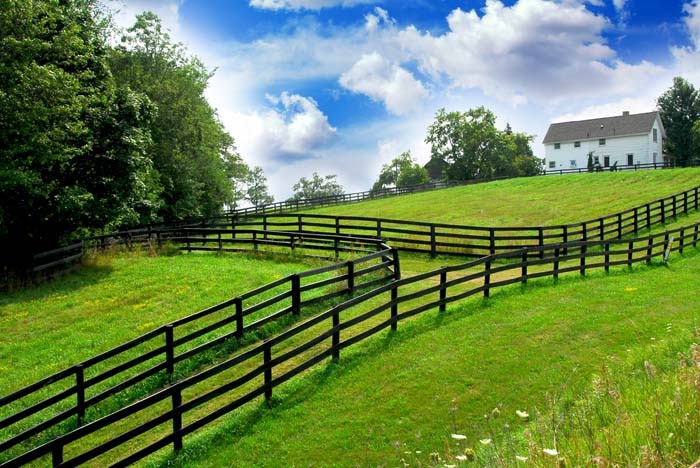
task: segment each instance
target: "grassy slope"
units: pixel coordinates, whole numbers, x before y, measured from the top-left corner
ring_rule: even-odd
[[[341,364],[322,369],[284,389],[274,410],[246,410],[185,444],[188,450],[176,465],[189,466],[396,466],[404,451],[443,452],[450,433],[456,430],[468,436],[468,446],[487,435],[482,416],[499,404],[507,409],[505,419],[516,425],[514,409],[533,410],[542,405],[547,391],[556,392],[564,381],[570,386],[585,385],[604,362],[622,360],[629,351],[654,354],[655,349],[663,349],[668,341],[687,334],[700,318],[696,305],[696,292],[700,284],[700,259],[695,251],[684,258],[674,257],[669,267],[638,267],[634,273],[618,271],[605,278],[601,272],[584,279],[570,278],[553,287],[548,280],[529,286],[524,294],[517,287],[495,293],[489,301],[473,300],[442,315],[432,312],[409,324],[402,324],[394,335],[385,333],[341,356]],[[456,406],[454,429],[449,409]]]
[[[138,254],[122,254],[112,258],[103,257],[71,274],[41,285],[0,296],[0,396],[135,337],[165,323],[190,314],[286,275],[318,266],[320,262],[302,258],[268,259],[247,255],[232,255],[198,254],[150,257]]]
[[[391,219],[418,220],[467,225],[490,226],[518,226],[551,225],[577,222],[606,215],[682,191],[700,184],[700,168],[630,172],[584,174],[523,178],[447,189],[344,205],[328,207],[311,211],[320,214],[379,217]]]

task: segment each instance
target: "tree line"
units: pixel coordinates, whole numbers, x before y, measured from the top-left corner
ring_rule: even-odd
[[[146,12],[115,42],[116,31],[97,0],[68,0],[59,2],[14,0],[0,8],[0,158],[0,242],[4,245],[1,264],[8,268],[25,265],[31,255],[89,235],[152,222],[175,222],[198,216],[211,216],[245,198],[255,205],[272,201],[261,168],[249,168],[236,149],[235,143],[203,95],[212,73],[195,57],[189,56],[181,44],[173,43],[156,15]]]

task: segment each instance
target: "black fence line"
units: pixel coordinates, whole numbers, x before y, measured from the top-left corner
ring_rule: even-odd
[[[75,380],[75,384],[35,404],[30,405],[0,421],[0,430],[9,427],[72,396],[76,396],[76,404],[23,431],[0,443],[0,453],[76,415],[78,425],[84,421],[87,409],[163,370],[172,376],[176,364],[210,349],[230,339],[241,339],[245,333],[255,330],[272,321],[290,314],[299,315],[303,307],[373,287],[389,278],[400,279],[400,267],[395,250],[378,240],[329,235],[289,233],[270,231],[265,234],[270,238],[290,238],[290,242],[267,241],[288,246],[296,240],[322,240],[326,243],[315,247],[336,251],[367,251],[369,245],[376,251],[355,259],[303,272],[285,277],[193,314],[159,327],[143,335],[0,398],[0,407],[16,402],[41,390],[50,385],[71,378]],[[84,374],[87,369],[154,340],[163,340],[164,344],[87,379]],[[95,395],[87,396],[87,389],[159,356],[164,356],[162,361]],[[215,313],[232,307],[235,312],[213,323],[175,339],[174,332],[177,328],[211,316]],[[232,330],[192,349],[177,351],[187,343],[230,325],[235,326]],[[186,236],[183,241],[194,240],[200,243],[219,242],[219,238],[189,237],[192,235],[230,233],[212,229],[185,229]],[[245,325],[243,319],[260,310],[276,305],[290,298],[291,305]],[[244,303],[285,284],[289,285],[288,291],[244,308]],[[338,290],[305,300],[302,295],[332,284],[345,285]],[[301,279],[346,269],[346,273],[301,286]],[[370,274],[382,270],[386,273],[377,279],[359,282]],[[360,267],[378,259],[379,263],[365,267]],[[252,235],[260,232],[251,230]],[[247,239],[237,239],[243,243]]]
[[[687,190],[612,214],[572,224],[545,226],[494,227],[458,225],[355,216],[340,216],[313,214],[266,214],[259,217],[240,218],[233,224],[238,228],[262,227],[267,228],[285,228],[296,227],[299,232],[329,232],[337,234],[374,236],[390,243],[400,250],[429,253],[434,257],[441,254],[478,257],[525,246],[535,247],[553,243],[567,243],[575,240],[618,239],[665,222],[679,214],[698,210],[700,199],[697,186]],[[231,224],[227,220],[224,225]]]
[[[315,316],[246,351],[191,377],[186,378],[145,398],[29,451],[3,465],[21,466],[51,453],[53,466],[76,466],[105,453],[166,422],[172,421],[171,430],[166,436],[117,462],[114,466],[125,466],[171,444],[176,452],[182,448],[185,436],[261,395],[269,402],[274,388],[327,358],[338,360],[342,350],[387,328],[395,329],[399,321],[432,309],[444,311],[447,304],[479,293],[488,298],[492,289],[543,277],[558,278],[562,273],[575,272],[583,276],[589,270],[621,265],[631,266],[640,262],[650,263],[656,257],[668,258],[669,253],[691,247],[698,248],[698,223],[676,229],[630,240],[615,239],[572,242],[525,248],[507,253],[493,254],[462,265],[445,267],[409,278],[399,279],[364,293]],[[148,421],[64,462],[65,446],[167,399],[171,400],[171,409]],[[254,359],[261,359],[258,365],[239,377],[188,401],[183,401],[183,391],[218,374]],[[253,389],[183,427],[182,418],[184,414],[261,376],[263,380]],[[329,328],[295,348],[273,357],[272,348],[328,320],[332,322]],[[340,313],[389,292],[391,299],[341,323]],[[341,332],[367,322],[386,310],[391,312],[386,319],[354,335],[341,340]],[[399,289],[430,278],[439,278],[439,283],[405,295],[399,295]],[[291,359],[326,343],[326,347],[291,369],[283,365]],[[399,313],[398,305],[437,293],[434,300]],[[449,296],[450,288],[483,278],[483,283]],[[503,279],[493,279],[494,274],[520,269],[520,275]],[[552,265],[552,269],[528,273],[528,266]],[[448,280],[448,273],[464,272],[469,274]],[[506,259],[521,261],[493,265],[493,261]],[[546,252],[550,255],[528,255],[530,250]],[[275,368],[284,366],[283,374],[275,376]],[[574,265],[561,267],[561,263],[574,261]],[[482,270],[471,272],[474,268],[484,265]]]

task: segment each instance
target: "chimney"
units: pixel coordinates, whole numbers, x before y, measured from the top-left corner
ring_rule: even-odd
[[[624,116],[628,116],[630,115],[629,111],[623,111],[622,114]]]

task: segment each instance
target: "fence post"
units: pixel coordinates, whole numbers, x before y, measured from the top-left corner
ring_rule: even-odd
[[[628,267],[630,267],[631,269],[632,264],[633,252],[634,242],[632,241],[631,240],[628,244]]]
[[[333,242],[334,242],[334,250],[335,258],[337,259],[339,256],[339,239],[336,237]]]
[[[381,219],[377,219],[376,222],[376,236],[378,239],[381,238]]]
[[[436,257],[436,242],[435,229],[435,225],[431,225],[430,228],[430,232],[431,252],[431,257],[434,258]]]
[[[190,239],[189,235],[190,237],[189,229],[184,229],[184,230],[186,238],[186,245],[188,253],[191,253]]]
[[[617,238],[620,239],[622,238],[622,214],[620,213],[618,213],[617,217],[618,233]]]
[[[77,413],[78,425],[81,425],[84,419],[85,415],[85,396],[84,373],[84,368],[82,364],[78,364],[76,367],[76,386],[77,408]]]
[[[698,188],[697,185],[694,189],[695,206],[695,210],[698,210],[699,208],[698,192]]]
[[[634,234],[637,234],[638,230],[638,207],[635,207],[634,210]]]
[[[174,352],[173,323],[165,324],[165,342],[166,350],[165,348],[166,358],[166,370],[169,375],[172,375],[174,371]]]
[[[267,232],[268,228],[268,219],[267,215],[263,215],[263,238],[266,239],[268,238]]]
[[[242,338],[244,330],[243,317],[243,302],[240,296],[234,299],[236,319],[236,336],[239,340]]]
[[[340,233],[340,219],[339,217],[335,217],[335,227],[336,235],[339,235]]]
[[[544,239],[543,228],[539,226],[538,233],[538,245],[540,248],[539,254],[539,258],[542,259],[544,258],[544,248],[543,250],[544,243]]]
[[[679,253],[681,254],[683,253],[684,245],[684,237],[685,229],[683,228],[681,228],[679,235]]]
[[[292,315],[300,315],[301,303],[300,278],[298,273],[291,276],[292,298]]]
[[[52,465],[54,468],[57,467],[63,463],[63,445],[60,444],[52,448]]]
[[[442,266],[440,274],[440,292],[439,296],[440,300],[439,312],[445,312],[446,308],[446,302],[445,304],[447,290],[446,292],[447,272],[446,267]]]
[[[527,248],[522,249],[521,260],[521,282],[522,284],[526,284],[527,280],[527,261],[528,257]]]
[[[651,234],[648,239],[647,252],[646,258],[647,264],[651,264],[653,240],[653,236]]]
[[[688,212],[688,191],[686,191],[682,194],[684,194],[684,213],[687,214]]]
[[[270,401],[272,397],[272,388],[271,384],[272,380],[272,369],[270,364],[271,358],[271,346],[267,338],[263,343],[263,349],[264,383],[264,393],[266,402],[270,405],[271,403]]]
[[[554,253],[554,257],[553,272],[553,276],[554,280],[558,280],[559,270],[559,263],[560,251],[559,247],[556,247]]]
[[[674,219],[677,218],[677,194],[674,194],[672,199],[673,203],[673,217]]]
[[[484,286],[483,297],[488,298],[490,294],[490,280],[491,262],[490,258],[485,262],[485,267]]]
[[[695,247],[697,246],[698,236],[698,224],[696,221],[694,228],[693,247]]]
[[[339,346],[340,342],[340,329],[335,327],[339,327],[340,323],[339,313],[337,309],[335,309],[332,318],[332,324],[334,331],[332,337],[332,360],[336,362],[339,360],[339,354],[340,350]]]
[[[563,242],[564,244],[568,243],[568,228],[565,224],[563,227]],[[567,247],[564,247],[563,252],[564,255],[567,255],[568,250]]]
[[[647,229],[650,229],[651,225],[651,213],[650,203],[648,203],[644,206],[646,207]]]
[[[303,229],[302,215],[298,215],[297,218],[298,231],[301,232]]]
[[[609,261],[610,257],[609,253],[610,249],[610,243],[606,242],[604,246],[605,256],[605,262],[604,268],[605,266],[605,272],[608,273],[609,271]]]
[[[580,267],[580,272],[581,276],[585,276],[586,266],[586,257],[587,247],[584,243],[581,248]]]
[[[258,232],[253,231],[253,242],[254,250],[258,251],[257,233]]]
[[[391,299],[392,303],[391,310],[391,316],[392,320],[391,327],[392,332],[397,330],[397,322],[396,318],[398,314],[398,304],[395,302],[398,298],[398,286],[393,283],[391,291]]]
[[[401,272],[400,263],[399,252],[397,248],[392,248],[392,255],[394,267],[394,279],[397,280],[401,279]]]
[[[353,295],[355,287],[354,269],[354,265],[353,261],[348,261],[347,264],[347,271],[348,277],[347,281],[348,285],[348,292]]]
[[[218,242],[219,252],[223,251],[222,250],[222,235],[219,231],[218,236]]]
[[[665,199],[662,199],[660,200],[661,204],[661,221],[660,219],[661,224],[665,224]]]
[[[489,254],[494,256],[495,252],[495,229],[490,227],[489,232]]]
[[[180,385],[173,387],[174,392],[172,395],[172,407],[173,417],[172,422],[173,436],[173,447],[176,452],[180,451],[183,447],[182,436],[180,432],[182,428],[182,414],[180,410],[182,403],[182,395]]]
[[[604,240],[604,220],[605,219],[601,218],[599,220],[599,238],[600,240]]]

